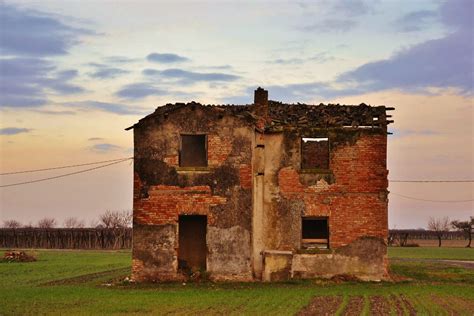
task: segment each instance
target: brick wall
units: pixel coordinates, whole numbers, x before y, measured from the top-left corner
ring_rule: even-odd
[[[252,170],[251,166],[246,164],[242,164],[241,166],[240,164],[239,172],[240,184],[242,188],[246,189],[250,189],[252,186]]]
[[[151,186],[148,190],[148,197],[135,200],[134,207],[134,219],[137,224],[152,225],[177,224],[179,215],[208,215],[208,225],[214,225],[214,220],[213,215],[209,211],[211,207],[226,203],[227,198],[211,194],[210,186],[191,186],[182,188],[177,186],[156,185],[158,186]]]
[[[232,145],[233,141],[228,137],[223,137],[219,135],[215,134],[210,134],[212,135],[208,135],[208,165],[212,167],[213,166],[218,166],[225,162],[229,155],[232,149]]]
[[[282,197],[291,201],[303,201],[304,205],[301,216],[329,216],[330,242],[331,248],[337,248],[348,244],[363,236],[372,236],[386,239],[388,232],[386,190],[388,185],[386,163],[386,136],[375,134],[362,134],[358,140],[352,145],[339,146],[331,151],[330,169],[333,174],[333,183],[329,183],[322,179],[318,181],[319,174],[310,175],[304,174],[307,178],[312,176],[316,179],[313,184],[303,184],[297,164],[298,159],[293,160],[294,165],[284,167],[279,170],[278,175],[279,190]],[[288,241],[281,244],[281,249],[294,249],[298,247],[295,239],[288,236],[281,239]],[[281,229],[282,234],[294,234],[299,232],[288,232],[301,229],[301,224],[296,222],[287,224],[292,229],[287,230]],[[298,221],[300,217],[292,217],[292,221]]]
[[[178,270],[179,245],[178,240],[179,215],[207,215],[207,266],[212,277],[221,278],[248,279],[251,275],[250,251],[251,193],[252,177],[251,166],[253,127],[248,126],[242,121],[207,108],[181,108],[170,116],[151,119],[135,130],[134,222],[133,257],[133,277],[138,280],[178,280],[183,277]],[[207,168],[179,168],[180,134],[205,134],[207,139]],[[228,258],[233,258],[231,265]]]
[[[301,169],[301,135],[293,129],[290,140],[286,131],[269,135],[255,134],[255,128],[238,119],[229,117],[205,108],[184,108],[170,116],[155,118],[135,131],[135,141],[134,226],[133,272],[135,278],[163,280],[179,278],[177,267],[179,247],[177,240],[179,215],[207,215],[208,225],[207,245],[208,251],[207,264],[210,274],[222,279],[250,279],[252,274],[251,260],[260,260],[251,254],[251,240],[257,238],[264,240],[265,249],[299,251],[301,238],[301,216],[329,216],[330,248],[338,250],[364,237],[369,236],[385,239],[387,235],[387,203],[386,136],[384,132],[357,131],[356,137],[342,137],[332,144],[334,137],[343,134],[343,130],[336,131],[329,137],[329,174]],[[178,167],[180,133],[207,135],[207,149],[208,167],[203,170],[184,170]],[[252,194],[254,171],[252,167],[252,157],[255,153],[253,142],[264,145],[261,149],[264,166],[264,187],[263,206],[262,236],[252,236],[252,216],[254,212]]]
[[[301,140],[301,157],[302,155],[301,163],[301,167],[307,169],[314,168],[325,169],[329,168],[329,147],[327,141],[320,141],[306,140],[308,141]]]

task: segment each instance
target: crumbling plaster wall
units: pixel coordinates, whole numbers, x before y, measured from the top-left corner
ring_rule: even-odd
[[[382,244],[386,243],[388,221],[387,216],[388,204],[387,197],[386,132],[382,129],[367,130],[347,129],[286,129],[283,133],[265,134],[265,178],[264,201],[264,239],[265,249],[284,251],[301,252],[301,216],[329,216],[329,243],[332,252],[367,236],[378,238]],[[301,137],[328,137],[330,144],[330,166],[329,171],[301,169]],[[322,255],[306,255],[315,257],[313,271],[306,265],[301,276],[316,275],[317,267],[322,263],[316,261]],[[386,248],[378,260],[370,263],[379,266],[378,272],[385,271]],[[349,266],[341,263],[339,273],[359,271],[356,265],[353,270],[343,269]],[[310,258],[299,258],[297,254],[293,260],[300,262],[311,262]],[[328,262],[329,267],[332,261],[342,257],[332,257]],[[371,250],[358,248],[362,253]],[[369,268],[357,266],[365,271]],[[367,275],[376,275],[371,272]]]
[[[246,280],[251,279],[251,250],[252,178],[251,169],[254,134],[253,128],[243,120],[230,116],[219,110],[196,105],[183,107],[171,113],[147,118],[134,128],[135,151],[134,216],[133,261],[133,277],[138,280],[174,280],[183,277],[177,272],[178,244],[178,215],[207,215],[208,222],[207,233],[207,269],[213,279],[233,279]],[[179,168],[180,134],[207,134],[208,168]]]
[[[292,279],[321,278],[330,278],[336,275],[345,274],[353,275],[362,280],[372,281],[385,279],[387,277],[385,263],[386,245],[381,238],[374,237],[361,237],[350,243],[349,245],[338,248],[329,253],[312,254],[298,253],[294,253],[290,251],[269,250],[264,252],[265,268],[263,274],[263,281],[275,281]]]
[[[373,237],[360,237],[346,246],[340,247],[331,253],[314,255],[310,254],[295,254],[292,259],[291,266],[291,277],[295,279],[315,278],[316,277],[329,278],[335,275],[342,274],[354,275],[358,278],[363,280],[372,281],[385,279],[387,276],[386,265],[386,245],[381,238]]]

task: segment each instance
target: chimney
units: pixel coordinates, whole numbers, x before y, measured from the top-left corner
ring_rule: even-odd
[[[265,118],[269,117],[268,116],[268,91],[260,87],[259,87],[255,90],[254,95],[254,99],[255,109],[256,114]]]

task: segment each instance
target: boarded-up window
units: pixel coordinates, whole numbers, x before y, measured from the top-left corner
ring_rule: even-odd
[[[207,140],[206,135],[181,135],[181,145],[180,154],[179,158],[180,166],[185,167],[207,167]]]
[[[301,138],[301,169],[329,169],[329,143],[328,138]]]
[[[302,217],[302,243],[304,248],[329,248],[329,236],[328,217]]]

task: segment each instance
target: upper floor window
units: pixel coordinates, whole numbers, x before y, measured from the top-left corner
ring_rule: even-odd
[[[182,167],[207,167],[207,139],[206,135],[189,135],[181,134],[181,140],[179,156],[179,165]]]
[[[329,142],[328,138],[301,138],[301,169],[329,169]]]

